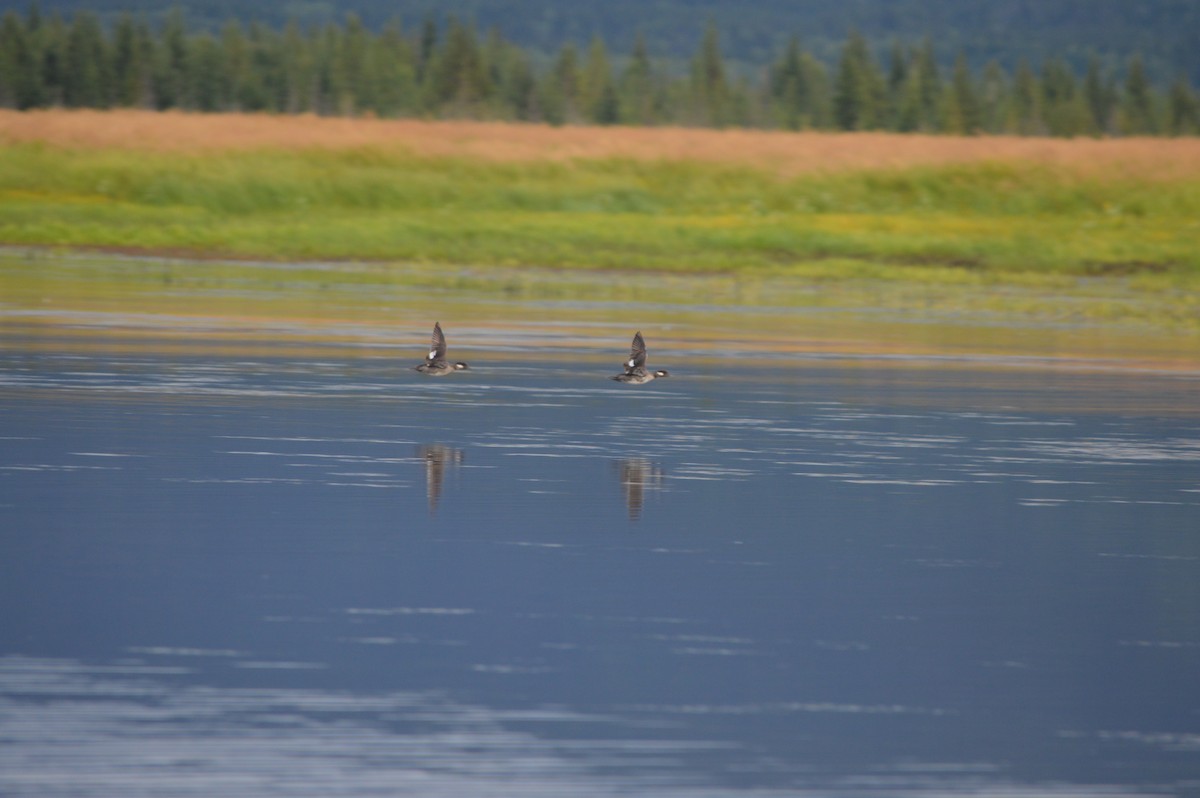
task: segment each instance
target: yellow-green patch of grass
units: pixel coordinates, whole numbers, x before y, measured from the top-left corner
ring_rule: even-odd
[[[383,150],[221,152],[190,155],[56,149],[36,144],[0,147],[0,242],[183,251],[274,259],[358,259],[557,267],[699,271],[775,271],[822,259],[834,262],[879,262],[912,268],[930,264],[991,272],[1058,271],[1076,274],[1200,271],[1200,253],[1193,243],[1200,233],[1200,185],[1186,180],[1145,182],[1087,177],[1028,164],[978,164],[782,178],[746,166],[678,161],[651,162],[615,159],[520,163],[417,157]]]

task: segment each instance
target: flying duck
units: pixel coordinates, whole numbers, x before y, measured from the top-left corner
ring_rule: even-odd
[[[652,371],[645,368],[646,352],[646,347],[640,331],[634,334],[630,355],[628,359],[624,364],[624,372],[610,378],[619,382],[635,384],[643,384],[658,378],[664,378],[669,376],[669,372],[663,369]]]
[[[435,322],[432,335],[431,348],[424,362],[412,368],[417,371],[430,376],[442,376],[460,370],[466,370],[470,367],[464,362],[449,363],[446,359],[446,340],[439,323]]]

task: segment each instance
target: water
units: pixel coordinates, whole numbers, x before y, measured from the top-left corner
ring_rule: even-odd
[[[503,329],[446,333],[473,370],[435,381],[405,370],[423,356],[425,339],[395,350],[101,337],[76,338],[60,322],[49,331],[7,333],[0,358],[0,794],[26,796],[319,796],[1200,795],[1200,420],[1195,372],[1077,368],[1077,364],[917,358],[900,362],[791,356],[752,362],[671,348],[671,332],[646,330],[651,364],[674,375],[641,388],[613,384],[631,330],[615,335],[610,354],[579,342],[555,349],[534,336],[516,353]]]

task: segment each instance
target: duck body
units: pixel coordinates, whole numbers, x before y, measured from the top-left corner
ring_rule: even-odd
[[[629,358],[624,362],[624,372],[610,378],[615,381],[631,384],[643,384],[659,378],[664,378],[670,376],[666,369],[650,370],[645,367],[646,355],[646,347],[640,331],[634,334]]]
[[[624,373],[613,376],[610,379],[620,382],[634,384],[643,384],[658,378],[664,378],[670,376],[668,370],[663,370],[649,371],[641,367],[631,369],[627,369]]]
[[[457,371],[468,370],[470,366],[463,362],[449,362],[446,358],[447,345],[445,337],[440,327],[440,322],[435,322],[431,343],[431,349],[424,362],[417,365],[413,369],[428,376],[443,376]]]
[[[469,366],[465,363],[458,362],[452,364],[443,360],[444,361],[425,362],[413,367],[413,369],[428,376],[444,376],[456,371],[469,370]]]

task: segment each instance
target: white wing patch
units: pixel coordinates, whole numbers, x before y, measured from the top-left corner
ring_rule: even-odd
[[[427,356],[429,360],[433,360],[436,359],[437,354],[436,350],[431,350]]]
[[[628,360],[626,364],[628,368],[632,368],[631,369],[635,367],[635,360],[631,358],[632,359]]]

